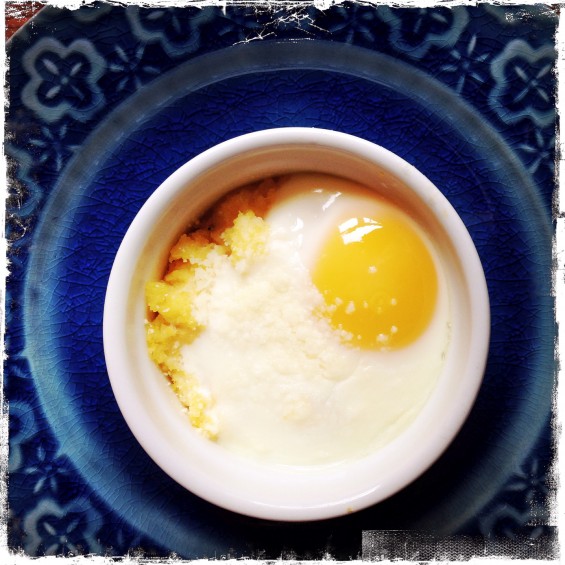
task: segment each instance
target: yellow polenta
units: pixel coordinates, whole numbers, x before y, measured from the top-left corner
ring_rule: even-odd
[[[210,256],[225,255],[243,265],[249,256],[260,252],[265,242],[267,228],[261,218],[270,207],[275,187],[273,181],[265,181],[257,187],[248,187],[231,194],[219,202],[187,233],[182,235],[170,251],[167,270],[161,280],[149,282],[146,286],[146,301],[152,315],[146,326],[146,333],[149,355],[168,379],[182,404],[187,408],[190,422],[208,438],[213,439],[218,435],[218,425],[208,410],[213,401],[195,378],[184,371],[181,352],[183,346],[191,343],[203,328],[198,323],[193,315],[192,308],[194,298],[203,286],[207,285],[207,269],[211,268]]]

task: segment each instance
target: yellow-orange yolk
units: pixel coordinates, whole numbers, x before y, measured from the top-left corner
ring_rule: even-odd
[[[431,320],[436,303],[438,282],[434,261],[425,243],[407,219],[392,211],[387,211],[377,217],[353,216],[346,219],[332,232],[324,244],[312,274],[314,283],[322,293],[331,313],[331,321],[335,328],[344,330],[353,336],[353,343],[368,349],[396,349],[409,345],[422,334]]]

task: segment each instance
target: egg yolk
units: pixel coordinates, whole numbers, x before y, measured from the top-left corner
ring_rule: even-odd
[[[427,246],[409,222],[401,216],[390,212],[386,212],[380,217],[353,216],[340,223],[324,244],[312,274],[314,283],[322,293],[328,306],[333,326],[352,335],[354,344],[367,349],[396,349],[409,345],[423,333],[430,321],[436,304],[438,281],[434,262]]]

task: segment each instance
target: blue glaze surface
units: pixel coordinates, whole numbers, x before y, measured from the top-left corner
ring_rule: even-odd
[[[554,382],[553,342],[555,333],[551,292],[551,203],[554,153],[553,38],[557,19],[538,8],[527,19],[517,8],[395,9],[346,4],[321,12],[310,6],[290,17],[288,9],[277,14],[245,9],[158,9],[120,8],[102,4],[73,11],[48,8],[10,42],[8,140],[11,180],[7,233],[10,244],[11,275],[8,283],[5,388],[10,405],[10,546],[34,555],[86,552],[119,555],[139,546],[149,555],[176,553],[187,558],[241,555],[275,558],[285,551],[318,558],[326,551],[340,559],[359,555],[361,531],[384,529],[535,539],[552,533],[548,521],[549,465],[551,461],[551,405]],[[115,252],[131,220],[153,190],[182,163],[215,143],[250,131],[283,126],[316,126],[352,133],[385,146],[415,165],[445,193],[468,227],[485,268],[492,309],[491,347],[484,383],[468,422],[442,458],[421,478],[399,494],[372,508],[340,519],[298,525],[270,523],[234,515],[206,503],[174,483],[149,460],[126,427],[112,394],[104,363],[101,326],[104,292]]]

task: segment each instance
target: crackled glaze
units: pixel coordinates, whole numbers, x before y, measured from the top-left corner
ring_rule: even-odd
[[[151,555],[168,555],[171,551],[188,558],[233,554],[279,557],[284,548],[314,556],[326,551],[340,559],[359,554],[359,531],[370,529],[433,529],[445,533],[536,537],[549,532],[547,500],[554,334],[550,282],[551,250],[550,214],[555,152],[555,15],[546,7],[460,6],[456,8],[397,9],[345,2],[322,11],[313,7],[265,9],[234,7],[147,9],[100,4],[69,11],[46,8],[10,41],[7,157],[11,181],[6,221],[11,275],[8,281],[5,388],[10,407],[10,548],[23,548],[28,554],[101,553],[120,555],[140,546]],[[441,188],[465,221],[479,251],[487,276],[492,306],[492,343],[485,381],[469,423],[438,464],[405,492],[344,522],[285,526],[243,521],[214,508],[172,483],[148,460],[125,428],[109,387],[102,354],[101,319],[103,296],[113,256],[130,220],[156,186],[181,163],[215,143],[249,131],[286,125],[317,126],[353,133],[387,147],[418,167]]]

